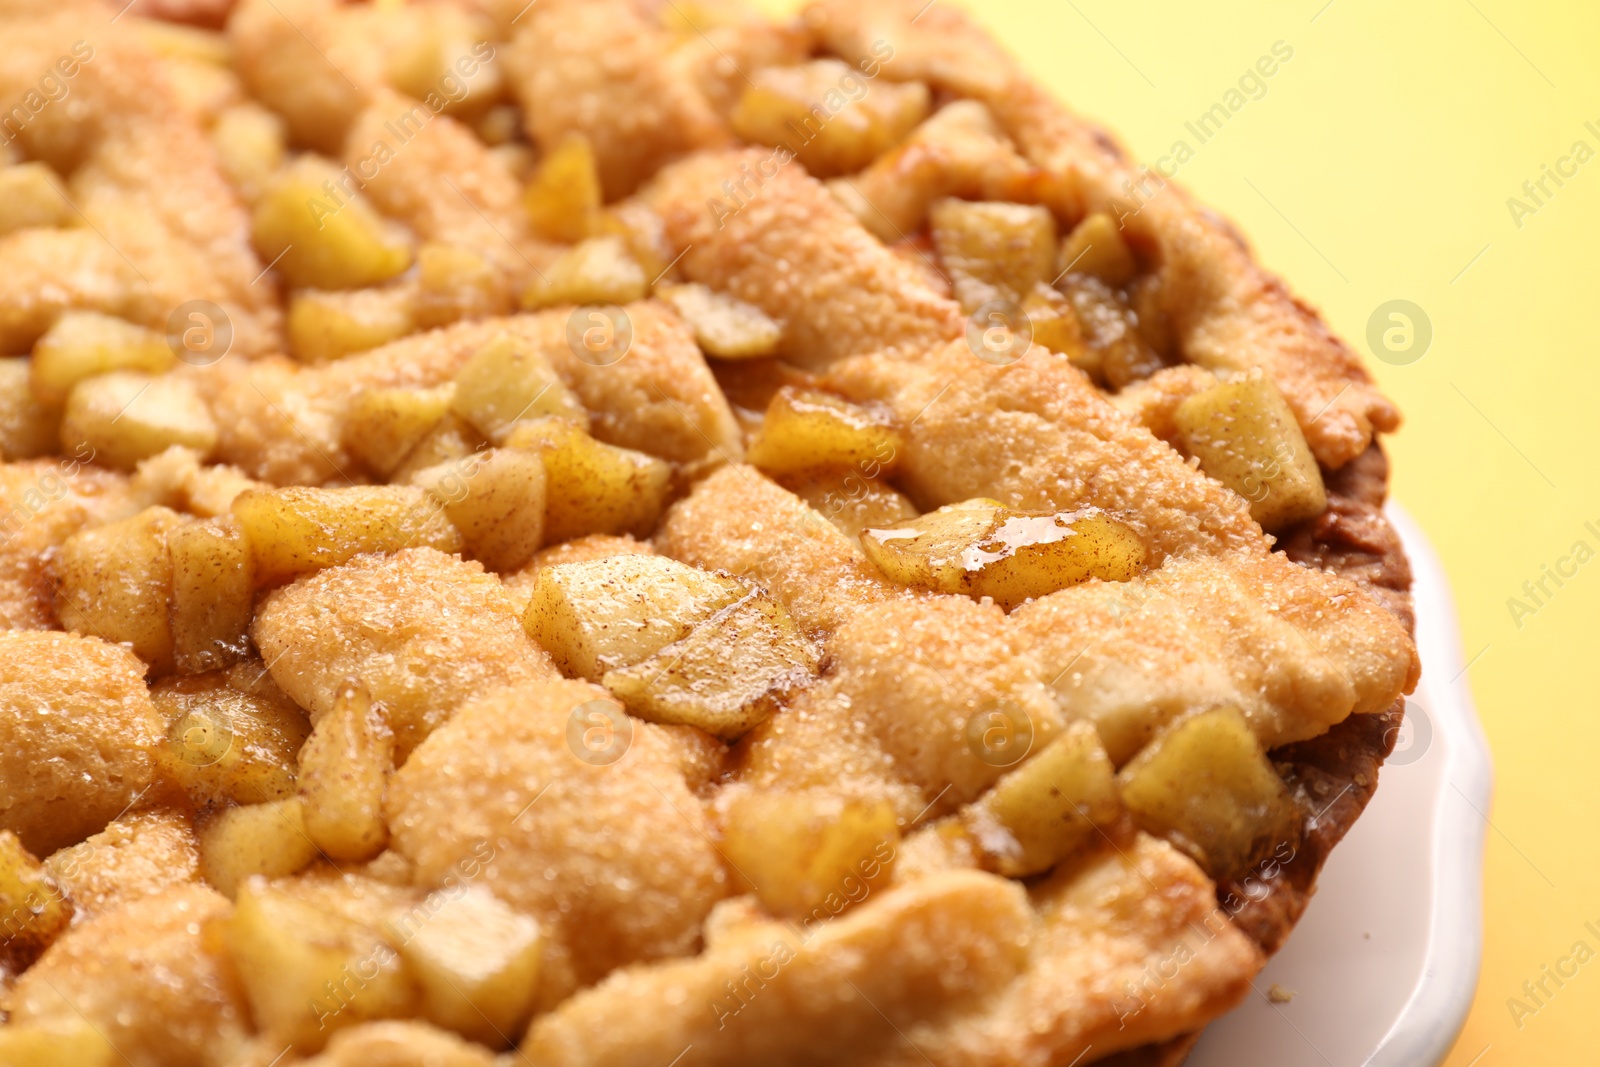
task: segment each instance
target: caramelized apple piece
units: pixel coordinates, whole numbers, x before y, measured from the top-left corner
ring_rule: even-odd
[[[346,415],[342,437],[347,448],[377,473],[387,475],[392,474],[425,437],[445,417],[453,402],[456,386],[451,383],[432,389],[408,388],[376,388],[357,394]]]
[[[167,536],[185,520],[168,508],[155,507],[123,520],[81,531],[62,544],[58,569],[60,580],[57,608],[62,625],[70,631],[128,645],[145,663],[160,673],[173,667],[173,637],[169,608],[173,584],[173,565],[168,549]]]
[[[21,229],[37,227],[55,227],[67,224],[74,214],[62,191],[60,181],[47,164],[36,162],[0,167],[0,238]]]
[[[636,554],[542,567],[523,620],[529,635],[550,652],[562,672],[597,682],[612,668],[634,664],[687,635],[698,624],[748,595],[752,587],[736,579],[704,571],[663,556]]]
[[[164,743],[155,751],[166,778],[177,784],[197,807],[214,807],[228,804],[253,805],[290,799],[295,796],[298,753],[311,731],[304,712],[285,697],[248,694],[228,683],[227,674],[219,672],[163,680],[151,688],[153,704],[166,723]]]
[[[209,409],[189,380],[169,375],[154,377],[140,372],[118,371],[79,381],[70,394],[60,428],[60,441],[66,450],[83,456],[85,447],[92,449],[95,459],[104,465],[131,471],[141,462],[176,445],[206,456],[215,448],[219,432]]]
[[[300,573],[338,565],[363,552],[394,552],[407,547],[432,547],[447,553],[459,552],[463,539],[433,497],[420,487],[395,485],[326,489],[302,487],[246,491],[234,501],[232,512],[250,546],[258,584],[270,584]]]
[[[775,353],[782,336],[782,328],[758,308],[700,284],[687,284],[663,287],[657,290],[657,295],[672,306],[693,331],[697,342],[706,355],[724,359],[746,359],[770,356]]]
[[[524,203],[535,230],[550,239],[563,242],[578,242],[594,234],[602,200],[601,189],[594,153],[588,141],[583,136],[572,135],[559,142],[540,163],[524,194]]]
[[[291,351],[300,361],[312,363],[331,361],[373,348],[404,336],[413,330],[412,295],[408,288],[390,287],[342,291],[304,290],[291,297],[287,326]]]
[[[1078,320],[1084,341],[1090,352],[1080,364],[1115,390],[1120,390],[1132,382],[1147,378],[1165,365],[1161,356],[1146,343],[1137,319],[1123,294],[1092,275],[1072,273],[1065,276],[1058,284],[1068,297]]]
[[[247,101],[225,109],[212,125],[210,136],[223,172],[238,189],[247,203],[254,203],[263,193],[282,164],[286,154],[287,130],[282,118],[259,104]]]
[[[57,405],[62,404],[80,381],[114,371],[141,371],[153,375],[162,374],[176,365],[176,356],[160,333],[115,317],[91,311],[69,310],[61,315],[35,344],[31,364],[31,384],[34,395],[43,403]]]
[[[507,1035],[519,1033],[530,1017],[538,987],[541,947],[539,923],[514,911],[485,888],[470,883],[434,892],[411,914],[423,916],[413,930],[401,925],[400,953],[421,989],[423,1014],[434,1023],[489,1046],[498,1047]]]
[[[491,442],[502,443],[518,419],[531,419],[547,415],[562,416],[586,425],[587,415],[582,405],[562,381],[544,355],[517,338],[505,333],[485,345],[457,371],[450,409],[470,423]]]
[[[331,709],[319,718],[299,754],[298,792],[301,799],[305,832],[322,854],[334,861],[366,861],[380,853],[389,839],[382,809],[385,787],[395,765],[395,741],[381,708],[374,707],[367,690],[353,684],[342,687]]]
[[[1144,545],[1133,528],[1093,506],[1066,512],[1024,511],[1001,507],[990,502],[970,501],[888,526],[864,530],[860,539],[867,556],[888,579],[910,586],[977,598],[988,596],[1008,610],[1029,599],[1093,578],[1127,582],[1141,570],[1145,556]]]
[[[819,654],[781,604],[755,591],[644,660],[606,672],[600,682],[639,716],[653,722],[694,726],[725,740],[735,740],[770,716],[789,691],[808,682],[817,670]]]
[[[892,872],[900,837],[893,807],[885,801],[858,800],[820,793],[758,790],[737,793],[728,805],[723,821],[722,850],[739,879],[775,917],[820,920],[840,913],[886,884]]]
[[[0,967],[21,969],[31,963],[70,923],[75,909],[55,881],[12,831],[0,831]]]
[[[1298,840],[1301,811],[1239,711],[1232,708],[1219,708],[1187,716],[1168,727],[1117,775],[1122,801],[1146,830],[1166,836],[1197,858],[1215,879],[1244,873],[1254,861],[1284,843]]]
[[[188,675],[228,667],[245,659],[249,649],[248,628],[254,613],[254,562],[240,525],[228,516],[203,522],[188,522],[168,530],[166,540],[171,559],[171,624],[174,660],[177,670]]]
[[[30,359],[26,357],[0,357],[0,457],[7,461],[32,458],[56,452],[59,447],[60,404],[45,404],[37,398],[30,387]]]
[[[848,468],[828,468],[808,471],[782,479],[782,484],[854,539],[866,528],[887,526],[917,516],[917,510],[910,500],[885,482]]]
[[[882,81],[872,84],[855,69],[836,59],[827,58],[793,66],[768,66],[756,72],[730,118],[735,131],[745,141],[776,147],[786,146],[812,174],[822,178],[859,171],[906,137],[929,113],[931,96],[926,84],[919,82],[894,83]]]
[[[1269,533],[1321,514],[1327,507],[1326,491],[1319,468],[1293,412],[1272,382],[1259,372],[1247,378],[1217,385],[1185,400],[1174,412],[1174,423],[1184,450],[1199,459],[1202,470],[1250,502],[1252,516]]]
[[[297,895],[291,887],[279,887],[257,880],[241,887],[234,912],[222,925],[222,941],[232,957],[245,990],[256,1025],[279,1047],[286,1042],[307,1053],[320,1049],[334,1031],[372,1019],[409,1016],[417,996],[402,959],[382,933],[356,919]]]
[[[873,476],[890,473],[904,450],[904,442],[891,418],[824,392],[784,387],[777,392],[768,406],[765,419],[748,450],[749,463],[778,475],[819,467],[851,467]]]
[[[412,305],[412,316],[417,328],[430,329],[463,320],[503,314],[509,310],[510,303],[506,285],[494,265],[476,251],[430,241],[422,245],[417,254],[417,283]]]
[[[1076,273],[1093,276],[1113,287],[1124,287],[1134,280],[1138,268],[1132,253],[1123,238],[1117,222],[1106,212],[1095,212],[1085,217],[1062,241],[1055,269],[1058,274]]]
[[[318,856],[318,850],[305,829],[303,804],[299,797],[226,809],[204,821],[198,829],[201,871],[206,881],[225,896],[235,897],[248,880],[255,876],[278,877],[292,874],[304,868]]]
[[[447,517],[463,534],[465,553],[496,573],[511,573],[526,564],[542,544],[546,505],[544,464],[538,456],[512,449],[487,449],[464,461],[445,463],[414,473],[409,481],[428,490],[443,508]]]
[[[996,871],[1011,877],[1023,877],[1047,871],[1084,844],[1100,836],[1096,828],[1112,825],[1121,811],[1113,767],[1093,726],[1083,721],[1074,722],[1041,751],[1004,776],[989,793],[965,812],[966,826],[992,860]]]
[[[488,441],[468,422],[452,412],[447,412],[421,439],[390,474],[391,483],[407,483],[420,472],[444,463],[457,462],[470,462],[472,457],[489,447]]]
[[[1050,281],[1054,275],[1057,233],[1053,215],[1044,207],[998,202],[972,202],[947,198],[932,205],[930,216],[933,240],[943,266],[949,272],[956,295],[965,313],[971,314],[984,304],[998,299],[1019,305],[1038,283]]]
[[[328,160],[305,155],[276,178],[255,206],[252,234],[255,246],[264,263],[275,263],[275,268],[294,288],[351,289],[377,285],[405,271],[413,261],[410,248],[341,171]]]
[[[546,479],[545,543],[554,543],[591,534],[647,533],[652,529],[664,505],[672,478],[671,466],[656,457],[598,441],[566,419],[548,417],[515,425],[504,446],[536,452],[545,464]]]
[[[648,291],[648,280],[626,244],[619,236],[605,236],[586,239],[566,252],[553,264],[531,280],[522,297],[522,307],[527,310],[564,305],[621,305],[642,299]]]

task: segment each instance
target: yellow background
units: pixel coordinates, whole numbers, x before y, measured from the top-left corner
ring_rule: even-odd
[[[1449,1067],[1600,1063],[1600,958],[1590,962],[1536,1013],[1515,1024],[1506,1002],[1583,939],[1600,952],[1584,922],[1600,923],[1600,648],[1600,558],[1590,562],[1518,627],[1506,603],[1582,539],[1600,553],[1600,485],[1600,360],[1593,321],[1600,313],[1600,158],[1592,159],[1517,227],[1506,202],[1581,139],[1600,154],[1600,82],[1600,5],[1506,0],[1327,0],[1123,3],[1118,0],[988,0],[967,5],[1072,107],[1111,126],[1140,160],[1155,161],[1206,110],[1280,39],[1295,55],[1180,171],[1177,178],[1241,226],[1264,261],[1364,354],[1408,420],[1390,444],[1396,497],[1421,523],[1446,562],[1458,600],[1469,679],[1496,761],[1496,793],[1486,859],[1486,944],[1477,1000]],[[1432,348],[1410,365],[1384,365],[1367,354],[1367,324],[1375,309],[1395,298],[1423,307],[1433,326]]]

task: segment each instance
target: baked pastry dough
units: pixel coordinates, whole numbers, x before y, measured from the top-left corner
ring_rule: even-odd
[[[1231,228],[1050,98],[962,13],[918,0],[814,0],[787,23],[724,1],[165,2],[142,12],[71,0],[50,7],[0,2],[3,163],[0,181],[0,344],[0,487],[0,907],[0,1058],[21,1063],[490,1065],[507,1048],[536,1064],[1176,1065],[1208,1022],[1235,1006],[1298,919],[1323,860],[1367,802],[1417,670],[1404,555],[1381,513],[1387,473],[1378,438],[1400,420],[1347,347],[1254,260]]]

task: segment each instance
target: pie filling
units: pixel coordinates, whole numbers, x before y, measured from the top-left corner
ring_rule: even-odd
[[[1395,704],[1419,670],[1393,586],[1286,557],[1346,503],[1330,480],[1398,419],[1342,345],[1179,189],[1133,203],[1116,190],[1133,171],[1106,137],[1050,103],[959,13],[898,0],[824,0],[779,23],[729,1],[566,0],[340,4],[327,0],[164,1],[141,13],[75,0],[45,11],[3,6],[1,204],[0,359],[0,914],[0,1059],[21,1064],[256,1065],[1079,1064],[1158,1044],[1167,1054],[1245,995],[1265,953],[1235,921],[1234,886],[1271,892],[1319,814],[1279,753]]]

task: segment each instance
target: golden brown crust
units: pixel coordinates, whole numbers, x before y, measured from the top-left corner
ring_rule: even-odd
[[[240,83],[286,118],[294,141],[359,167],[406,113],[420,130],[363,185],[369,201],[420,240],[456,245],[491,263],[510,295],[562,251],[535,235],[518,184],[535,157],[510,129],[513,96],[539,149],[581,132],[594,147],[608,200],[640,190],[617,221],[662,218],[666,273],[748,301],[781,324],[788,377],[893,411],[898,428],[893,478],[923,509],[980,496],[1029,507],[1099,506],[1126,518],[1151,551],[1136,581],[1074,586],[1018,607],[915,592],[883,579],[850,536],[793,493],[744,465],[742,428],[683,320],[653,300],[626,306],[633,343],[623,363],[598,368],[571,344],[571,308],[457,324],[321,367],[270,358],[183,370],[221,423],[220,469],[170,453],[129,479],[97,475],[37,509],[24,500],[39,467],[7,466],[0,502],[22,502],[30,523],[0,553],[0,604],[20,626],[51,626],[47,562],[64,536],[153,502],[219,512],[248,475],[281,484],[367,481],[344,443],[351,398],[370,387],[440,387],[485,343],[506,332],[550,362],[597,438],[672,461],[677,498],[648,544],[604,536],[551,548],[506,580],[427,548],[353,559],[262,597],[251,633],[270,669],[252,668],[323,721],[340,686],[357,677],[401,736],[384,812],[392,848],[357,877],[318,864],[279,883],[311,903],[376,927],[392,909],[473,878],[543,928],[542,978],[525,1054],[549,1063],[834,1061],[878,1065],[1176,1065],[1207,1022],[1236,1004],[1302,912],[1321,863],[1370,796],[1399,713],[1387,707],[1416,680],[1404,555],[1380,511],[1386,471],[1372,436],[1398,421],[1347,349],[1252,259],[1232,229],[1170,186],[1136,193],[1136,172],[1110,138],[1061,109],[958,12],[912,0],[820,0],[793,26],[713,3],[685,11],[649,0],[448,0],[395,7],[319,0],[242,0],[230,32]],[[1040,748],[1077,717],[1091,720],[1118,764],[1170,716],[1198,703],[1239,707],[1309,815],[1290,858],[1250,881],[1212,882],[1192,858],[1122,818],[1045,874],[1021,882],[977,870],[993,861],[951,816],[1006,774],[973,751],[970,724],[992,703],[1023,712]],[[241,306],[246,356],[278,350],[278,292],[239,286],[255,268],[239,201],[220,202],[209,156],[186,187],[207,217],[184,221],[165,198],[143,220],[132,210],[153,145],[187,150],[238,86],[112,38],[84,98],[128,121],[110,131],[46,120],[29,132],[29,152],[56,164],[133,252],[113,257],[74,229],[0,239],[0,260],[42,269],[0,285],[0,335],[26,345],[64,307],[91,307],[158,326],[177,285]],[[820,677],[732,747],[695,728],[632,721],[621,761],[592,760],[586,704],[614,705],[603,688],[561,679],[517,617],[539,566],[648,550],[758,581],[825,650]],[[133,1062],[267,1063],[200,921],[175,928],[173,914],[230,912],[195,880],[197,846],[187,815],[160,809],[123,818],[48,861],[77,903],[77,927],[44,956],[18,1010],[23,1021],[58,1021],[40,983],[90,987],[91,1019],[124,1005]],[[1150,284],[1185,363],[1109,397],[1043,345],[1012,366],[992,366],[961,338],[970,328],[918,232],[934,199],[951,196],[1046,204],[1063,225],[1094,209],[1117,213]],[[798,790],[889,807],[905,835],[899,864],[850,911],[805,927],[773,921],[724,850],[724,821],[740,798]],[[781,150],[735,147],[728,117],[761,67],[804,62],[816,48],[932,88],[939,112],[858,175],[823,184]],[[1236,496],[1169,448],[1173,408],[1198,389],[1259,366],[1290,400],[1324,469],[1329,508],[1273,543]],[[0,812],[39,848],[80,840],[110,819],[124,779],[148,783],[160,722],[142,722],[132,661],[113,665],[130,695],[106,720],[119,736],[67,740],[124,753],[136,766],[98,772],[81,825],[32,818],[27,805],[60,789],[28,778]],[[502,46],[491,73],[508,91],[486,116],[476,102],[425,116],[396,89],[425,62],[416,44],[481,35]],[[416,1057],[485,1064],[489,1056],[419,1024],[378,1024],[345,1033],[317,1063]],[[175,975],[173,1002],[153,1007],[128,976],[153,966]],[[170,115],[127,101],[125,81],[153,72]],[[723,374],[748,386],[747,430],[780,374]],[[146,1050],[171,1009],[198,1013],[169,1048]],[[783,946],[782,978],[722,1000]],[[26,15],[27,55],[67,23]],[[34,678],[0,679],[20,720]],[[28,73],[1,57],[0,89]]]
[[[672,156],[729,143],[733,135],[698,84],[668,58],[675,42],[670,31],[648,19],[633,0],[546,0],[528,13],[517,33],[518,71],[514,86],[525,109],[527,128],[534,141],[548,150],[569,134],[583,134],[595,149],[602,183],[608,200],[626,196]]]
[[[497,578],[475,563],[464,562],[430,548],[415,548],[388,555],[360,555],[345,565],[316,572],[270,594],[259,607],[251,633],[279,686],[315,718],[329,711],[347,680],[358,679],[375,701],[383,704],[403,757],[463,704],[499,688],[555,677],[555,669],[546,652],[526,636]]]
[[[213,147],[174,90],[165,69],[128,23],[110,24],[104,6],[79,2],[7,17],[5,58],[0,61],[0,99],[14,101],[36,92],[41,74],[70,64],[72,106],[45,107],[20,130],[19,138],[31,155],[72,176],[66,188],[76,221],[87,223],[89,236],[75,229],[14,235],[0,244],[0,346],[11,352],[27,348],[61,308],[86,307],[111,311],[164,331],[169,314],[187,301],[204,300],[220,306],[232,322],[234,351],[251,357],[280,347],[282,318],[273,281],[257,280],[263,268],[250,244],[248,218],[239,198],[221,174]],[[58,288],[60,269],[32,269],[55,258],[91,268]],[[85,39],[86,18],[101,28]],[[110,247],[114,258],[93,247],[93,240]]]
[[[591,413],[591,431],[600,439],[685,463],[713,457],[736,461],[743,454],[736,422],[689,331],[667,306],[651,299],[625,307],[633,339],[622,361],[602,366],[579,358],[567,336],[573,308],[466,322],[405,338],[326,366],[303,367],[283,359],[268,359],[243,368],[224,367],[194,375],[210,394],[220,433],[216,458],[274,484],[347,484],[362,473],[342,441],[342,424],[352,400],[363,389],[400,386],[429,387],[447,383],[469,358],[503,333],[548,359],[558,375]]]
[[[52,854],[44,865],[73,902],[77,921],[137,899],[153,895],[174,886],[200,881],[198,849],[190,819],[180,811],[159,808],[131,812],[111,822],[104,830],[80,843]]]
[[[129,808],[150,784],[153,772],[153,750],[164,732],[143,680],[145,666],[126,649],[95,638],[55,632],[0,631],[0,822],[0,827],[15,832],[29,850],[40,856],[83,840]]]
[[[132,1067],[199,1067],[232,1061],[246,1042],[248,1011],[222,959],[205,947],[203,932],[207,923],[231,913],[229,901],[207,887],[191,885],[176,887],[105,912],[65,933],[0,1000],[13,1024],[77,1028],[85,1018],[106,1036]]]
[[[680,745],[648,724],[634,723],[631,737],[615,740],[626,754],[613,763],[575,759],[569,732],[576,713],[580,738],[588,720],[581,718],[585,705],[610,699],[604,690],[584,683],[560,680],[505,690],[469,705],[425,742],[392,780],[386,805],[395,847],[415,863],[420,884],[433,887],[475,877],[507,903],[539,918],[549,937],[541,977],[541,1002],[550,1006],[626,962],[680,956],[696,948],[703,918],[728,889],[721,863],[709,840],[706,814],[685,783]]]
[[[918,352],[960,335],[961,317],[956,304],[927,287],[914,269],[898,258],[851,216],[824,187],[790,159],[785,148],[704,153],[662,170],[643,196],[664,219],[673,250],[686,250],[680,265],[686,276],[755,305],[786,326],[783,356],[804,367],[819,367],[844,357],[882,351]]]
[[[1262,368],[1273,378],[1297,414],[1313,450],[1324,466],[1339,468],[1366,450],[1376,432],[1397,429],[1399,413],[1376,389],[1358,357],[1276,279],[1256,264],[1231,227],[1193,201],[1180,187],[1130,163],[1124,151],[1104,131],[1071,114],[958,9],[939,5],[926,11],[918,0],[819,0],[807,9],[807,20],[830,48],[851,60],[871,55],[875,43],[888,41],[896,53],[883,72],[892,79],[919,78],[985,102],[1021,150],[1057,184],[1046,196],[1079,215],[1092,210],[1111,210],[1146,251],[1162,280],[1163,303],[1182,353],[1193,363],[1218,369]]]

